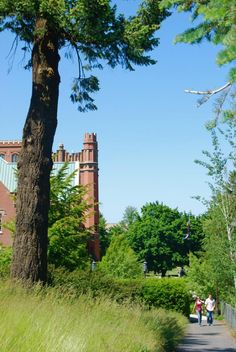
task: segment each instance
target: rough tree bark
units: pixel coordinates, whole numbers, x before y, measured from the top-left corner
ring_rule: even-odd
[[[31,101],[23,132],[22,147],[20,158],[18,165],[18,181],[16,211],[16,232],[13,245],[13,261],[11,271],[11,277],[25,281],[34,282],[39,281],[46,282],[47,276],[47,244],[48,240],[47,236],[50,183],[50,173],[52,166],[52,146],[57,124],[57,111],[60,77],[58,72],[59,56],[58,40],[56,35],[50,27],[45,19],[39,18],[36,22],[35,40],[32,52],[32,70],[33,80]]]

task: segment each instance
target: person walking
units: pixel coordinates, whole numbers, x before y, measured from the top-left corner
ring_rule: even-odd
[[[185,272],[184,267],[181,267],[180,271],[179,272],[179,277],[181,277],[185,276]]]
[[[215,307],[215,301],[210,293],[207,299],[206,298],[205,304],[207,312],[207,323],[210,327],[213,323],[213,314]]]
[[[202,307],[203,309],[202,304],[205,302],[203,301],[198,297],[196,297],[196,298],[193,310],[195,310],[197,315],[198,321],[198,323],[201,327],[202,321]]]

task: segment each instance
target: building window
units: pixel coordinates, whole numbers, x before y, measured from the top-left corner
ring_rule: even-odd
[[[17,162],[19,158],[19,155],[17,154],[12,154],[11,158],[12,162]]]
[[[5,159],[5,154],[0,154],[0,158]]]
[[[0,234],[4,233],[3,232],[3,227],[2,226],[3,222],[3,218],[4,212],[0,210]]]

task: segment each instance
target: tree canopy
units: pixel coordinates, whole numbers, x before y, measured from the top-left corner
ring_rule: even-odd
[[[188,263],[188,255],[189,251],[195,252],[200,250],[203,236],[200,217],[195,217],[192,215],[185,214],[180,212],[176,209],[172,209],[165,205],[157,202],[147,204],[141,208],[141,215],[129,228],[127,232],[127,237],[131,246],[138,255],[138,259],[142,261],[146,260],[148,265],[148,270],[153,270],[156,272],[161,272],[164,276],[167,271],[179,265],[184,265]],[[188,226],[190,220],[190,234]]]
[[[167,15],[167,11],[159,9],[159,1],[147,0],[142,1],[136,15],[128,18],[123,14],[117,14],[117,5],[112,5],[110,0],[57,0],[53,1],[43,0],[0,0],[0,31],[9,30],[15,34],[16,38],[13,46],[17,46],[19,39],[24,42],[22,49],[30,52],[37,38],[42,38],[49,32],[55,36],[58,42],[58,48],[66,48],[66,57],[71,58],[74,54],[78,63],[78,76],[74,78],[71,95],[72,102],[77,103],[80,111],[92,110],[97,109],[91,94],[99,89],[98,78],[87,73],[96,68],[101,69],[105,63],[112,67],[119,65],[132,71],[136,65],[148,65],[156,63],[147,53],[152,50],[158,45],[159,41],[155,34],[161,22]],[[33,63],[31,58],[26,68],[31,67]],[[44,23],[37,26],[39,20]]]

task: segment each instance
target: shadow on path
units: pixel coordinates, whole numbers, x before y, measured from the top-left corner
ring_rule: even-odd
[[[195,317],[191,316],[190,323],[185,337],[183,341],[179,346],[177,350],[179,352],[232,352],[236,352],[236,340],[232,336],[228,328],[225,323],[221,321],[219,322],[215,321],[213,326],[208,326],[204,319],[202,326],[199,326],[196,321]]]

